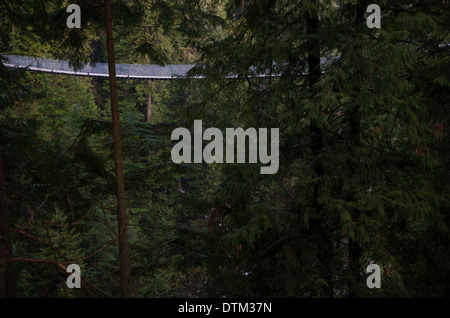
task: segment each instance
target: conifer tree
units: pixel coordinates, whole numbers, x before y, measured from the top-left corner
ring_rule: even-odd
[[[421,272],[410,266],[412,255],[399,251],[418,240],[405,239],[420,236],[416,226],[432,223],[442,229],[437,245],[443,250],[448,249],[448,223],[442,219],[442,207],[448,200],[432,181],[445,160],[446,141],[432,137],[444,133],[448,109],[445,92],[448,82],[448,52],[448,25],[444,22],[449,12],[444,2],[379,1],[382,12],[382,29],[369,29],[366,24],[367,1],[305,1],[301,3],[245,1],[243,13],[236,22],[236,12],[242,9],[242,2],[235,1],[228,6],[232,34],[222,39],[212,39],[209,46],[203,47],[205,68],[201,71],[210,79],[200,84],[203,99],[194,116],[202,116],[216,127],[249,126],[281,128],[280,169],[277,175],[262,177],[252,173],[252,165],[224,167],[225,178],[217,199],[226,212],[222,228],[217,229],[211,249],[211,280],[229,295],[357,297],[380,293],[388,296],[409,295],[405,286],[424,278],[424,267],[433,272],[430,255],[418,257]],[[365,269],[371,261],[383,267],[383,290],[369,290],[365,284]],[[277,74],[264,80],[255,78],[255,74]],[[437,107],[443,111],[442,121],[436,115]],[[227,75],[238,75],[235,79],[227,79]],[[432,96],[429,90],[441,92]],[[320,60],[322,75],[317,68]],[[421,292],[428,295],[431,288]]]

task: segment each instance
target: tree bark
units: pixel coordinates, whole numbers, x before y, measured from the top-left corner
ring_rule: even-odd
[[[118,104],[117,81],[116,74],[114,50],[114,42],[112,26],[112,13],[110,0],[105,0],[106,26],[107,49],[108,55],[108,63],[110,87],[113,139],[117,194],[117,202],[118,206],[117,213],[118,219],[119,241],[120,278],[121,282],[121,296],[125,298],[130,297],[131,291],[131,286],[128,251],[127,224],[128,220],[126,210],[124,177],[122,157],[122,150],[120,132],[120,126]]]
[[[12,245],[9,233],[9,216],[8,211],[6,187],[3,169],[2,155],[0,150],[0,298],[11,298],[16,297],[13,265],[11,262],[6,261],[12,257]]]
[[[359,241],[349,237],[348,247],[349,261],[349,272],[350,276],[349,289],[349,298],[360,297],[361,286],[363,286],[361,265],[360,264],[360,260],[362,253],[362,247]],[[360,123],[359,104],[354,103],[350,113],[350,139],[352,148],[351,152],[353,152],[354,148],[358,148],[361,146]],[[358,0],[356,3],[356,17],[354,25],[354,33],[355,43],[357,43],[357,38],[358,36],[366,26],[364,15],[367,6],[369,2],[366,0]],[[362,212],[355,209],[352,214],[354,219],[355,227],[359,226],[360,222],[360,213]],[[350,179],[352,180],[358,172],[353,162],[350,162]],[[362,48],[358,45],[355,49],[356,59],[363,59]],[[355,93],[359,93],[361,82],[356,80],[353,87]],[[346,199],[347,201],[352,202],[357,200],[353,192],[353,190]],[[361,68],[356,74],[363,74],[363,70]]]
[[[150,89],[151,89],[151,80],[149,80],[148,83],[148,90],[149,88],[148,97],[147,112],[146,117],[146,121],[149,122],[151,121],[152,111],[152,97]]]
[[[319,201],[319,193],[320,189],[323,185],[322,180],[325,174],[322,162],[320,156],[323,149],[323,130],[319,125],[317,119],[311,119],[310,127],[311,149],[315,177],[319,180],[315,185],[313,191],[313,204],[319,216],[320,216],[313,225],[312,228],[318,234],[318,261],[325,280],[329,286],[321,286],[320,291],[321,296],[327,298],[333,297],[333,289],[332,285],[333,279],[333,275],[331,271],[331,264],[333,256],[333,246],[329,229],[324,228],[323,224],[326,217],[323,206]],[[307,59],[308,67],[308,84],[312,97],[314,93],[314,86],[321,77],[320,52],[320,44],[318,40],[313,38],[318,34],[319,22],[318,11],[311,13],[307,13],[306,21],[307,25],[307,33],[310,37],[308,45],[308,55]],[[319,6],[318,1],[315,5]]]

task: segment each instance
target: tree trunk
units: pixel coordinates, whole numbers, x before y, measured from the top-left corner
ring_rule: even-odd
[[[332,288],[333,275],[331,271],[331,264],[333,256],[333,247],[329,229],[324,228],[323,223],[327,217],[324,213],[323,205],[319,201],[319,192],[322,185],[322,179],[325,174],[322,162],[320,157],[323,147],[323,130],[319,125],[316,119],[311,119],[310,128],[310,132],[311,144],[310,149],[312,154],[315,177],[319,180],[315,185],[313,191],[313,204],[319,216],[311,229],[316,232],[318,236],[318,260],[324,280],[327,282],[328,286],[321,286],[320,293],[322,297],[330,298],[333,297],[333,286]],[[308,67],[308,84],[312,97],[314,93],[314,86],[321,77],[320,52],[320,44],[315,38],[310,38],[308,45],[308,55],[307,59]],[[312,37],[317,36],[319,20],[318,11],[311,13],[307,13],[306,21],[307,23],[307,34]],[[316,5],[319,5],[317,1]]]
[[[362,247],[360,242],[349,237],[349,241],[348,246],[350,279],[349,286],[349,298],[360,297],[361,286],[364,286],[362,281],[360,260],[362,253]],[[352,150],[361,146],[360,127],[360,122],[359,105],[355,103],[352,108],[350,115],[350,139],[351,141]],[[364,18],[364,13],[369,2],[366,0],[358,0],[356,4],[356,17],[354,27],[353,25],[354,31],[355,43],[357,43],[357,37],[358,35],[366,25]],[[362,211],[355,210],[353,213],[355,227],[359,226],[360,222],[360,215]],[[358,172],[353,162],[350,162],[350,179],[352,180]],[[356,59],[363,59],[362,48],[357,46],[355,49]],[[360,81],[356,81],[353,86],[353,90],[357,93],[359,93],[361,84]],[[352,202],[357,200],[353,191],[352,191],[346,200]],[[357,74],[362,74],[364,70],[358,70]],[[351,157],[357,157],[355,155]]]
[[[150,89],[151,87],[151,80],[149,80],[148,83],[148,90],[149,88],[148,96],[147,113],[146,117],[146,121],[149,122],[151,121],[152,111],[152,97]]]
[[[11,298],[15,297],[15,286],[13,266],[13,262],[8,262],[6,261],[12,257],[12,244],[10,240],[9,229],[9,218],[8,211],[6,187],[3,168],[1,149],[0,150],[0,298]]]
[[[118,214],[119,245],[120,274],[121,284],[121,293],[122,297],[130,297],[131,291],[130,271],[129,266],[127,235],[127,217],[125,201],[125,192],[121,142],[118,103],[117,82],[116,75],[114,49],[112,22],[112,16],[110,0],[105,0],[106,26],[106,31],[109,75],[110,87],[111,106],[113,133],[114,157],[115,164],[117,200],[118,207],[117,216]]]

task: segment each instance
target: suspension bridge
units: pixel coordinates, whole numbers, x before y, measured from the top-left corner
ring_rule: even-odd
[[[97,77],[109,78],[108,63],[85,64],[80,70],[74,68],[68,60],[60,60],[16,55],[0,54],[7,59],[3,64],[8,67],[26,68],[28,70],[38,72],[59,74],[76,76]],[[169,80],[180,79],[188,77],[188,72],[197,65],[192,64],[170,65],[163,66],[150,64],[116,64],[116,78],[121,79],[152,80]],[[340,58],[336,57],[325,57],[320,59],[322,74],[332,64]],[[276,77],[281,74],[266,74],[252,75],[256,77]],[[450,44],[440,44],[439,48],[448,51]],[[190,76],[190,78],[204,78],[204,76]],[[227,78],[234,78],[239,77],[236,75],[231,75]],[[307,71],[302,73],[306,75]]]
[[[81,69],[75,69],[68,60],[61,60],[15,55],[2,55],[7,59],[3,64],[8,67],[24,68],[30,71],[76,76],[109,78],[108,63],[85,64]],[[192,64],[172,65],[167,65],[163,66],[150,64],[116,64],[116,78],[121,79],[148,80],[172,80],[186,78],[188,77],[188,72],[197,65]],[[337,57],[330,58],[321,58],[321,65],[322,71],[332,63]],[[275,74],[258,74],[252,76],[259,77],[275,77],[281,75]],[[190,76],[190,78],[204,78],[204,76]],[[227,78],[236,78],[238,75],[231,75]]]
[[[7,59],[3,64],[8,67],[25,68],[31,71],[76,76],[97,77],[109,78],[108,64],[104,63],[86,64],[79,70],[70,65],[69,60],[59,60],[16,55],[2,55]],[[116,64],[116,77],[122,79],[153,80],[170,80],[182,78],[186,78],[190,69],[196,66],[192,64],[182,65],[168,65],[164,66],[148,64]]]

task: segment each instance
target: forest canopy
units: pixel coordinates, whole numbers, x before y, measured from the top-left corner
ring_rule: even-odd
[[[42,0],[0,1],[0,297],[229,297],[336,298],[359,297],[450,297],[450,100],[450,8],[447,0],[262,0],[104,0]],[[8,54],[68,61],[75,70],[97,63],[109,63],[109,78],[46,73],[8,66]],[[170,80],[128,79],[114,77],[116,64],[194,65],[187,77]],[[81,288],[67,287],[68,265],[77,264],[81,271]],[[367,287],[368,265],[379,265],[381,288]],[[68,5],[77,4],[81,11],[80,27],[68,27]],[[381,11],[379,27],[369,27],[369,4],[377,4]],[[227,131],[240,128],[236,143],[228,145]],[[190,138],[177,146],[173,131]],[[195,129],[200,120],[204,129]]]

